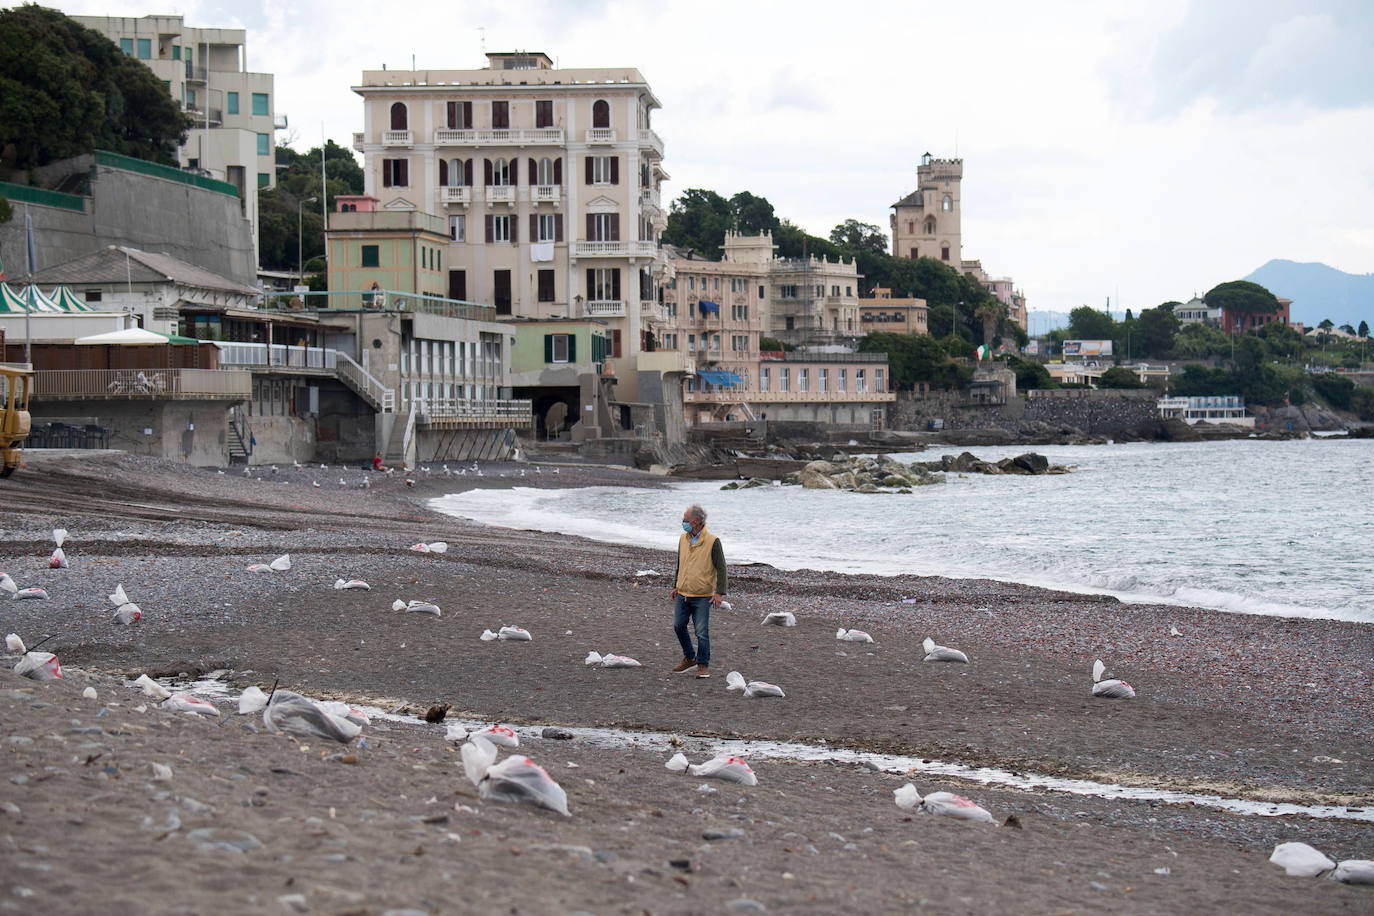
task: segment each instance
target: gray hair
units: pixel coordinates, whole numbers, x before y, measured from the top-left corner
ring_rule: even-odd
[[[693,519],[702,524],[706,523],[707,513],[700,505],[694,504],[686,508],[685,513],[689,518]]]

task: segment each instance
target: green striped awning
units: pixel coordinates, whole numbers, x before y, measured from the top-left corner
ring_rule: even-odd
[[[0,282],[0,314],[21,314],[25,312],[41,313],[55,313],[65,311],[35,287],[29,286],[16,291],[7,284]],[[32,296],[32,308],[28,305]]]
[[[67,286],[59,286],[52,291],[48,298],[63,312],[94,312],[98,311],[79,297]]]

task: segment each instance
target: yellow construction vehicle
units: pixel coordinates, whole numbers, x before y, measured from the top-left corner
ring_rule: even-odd
[[[3,464],[0,468],[0,478],[10,476],[19,464],[22,451],[21,444],[31,431],[31,419],[28,407],[34,376],[31,370],[0,365],[0,458]]]

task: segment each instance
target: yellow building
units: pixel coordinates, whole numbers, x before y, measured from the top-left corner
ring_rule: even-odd
[[[927,301],[920,298],[893,297],[889,288],[874,288],[872,298],[859,298],[859,315],[863,333],[886,332],[919,335],[929,335]]]

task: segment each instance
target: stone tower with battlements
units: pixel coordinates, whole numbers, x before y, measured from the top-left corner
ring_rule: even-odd
[[[961,241],[961,209],[960,190],[962,171],[962,159],[936,159],[926,152],[917,168],[918,188],[892,205],[891,224],[894,256],[911,258],[928,257],[947,262],[958,271],[962,262]]]

